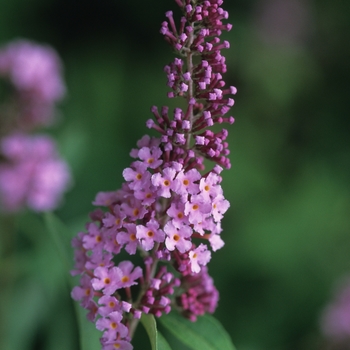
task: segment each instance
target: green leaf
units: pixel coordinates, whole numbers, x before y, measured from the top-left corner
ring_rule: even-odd
[[[87,310],[83,309],[77,302],[74,302],[80,336],[80,350],[96,350],[101,349],[101,345],[99,340],[102,335],[100,331],[96,329],[95,324],[87,319],[86,314],[87,316]]]
[[[72,236],[68,227],[57,217],[52,213],[44,213],[44,218],[47,229],[51,235],[54,242],[66,268],[66,274],[71,290],[75,285],[74,279],[69,276],[69,271],[71,268],[73,261],[73,250],[70,243]],[[86,317],[87,311],[80,306],[77,302],[74,302],[74,307],[80,335],[80,349],[85,350],[94,350],[100,348],[100,344],[99,339],[102,333],[97,330],[92,322],[88,321]]]
[[[143,313],[141,317],[141,322],[143,325],[149,337],[152,349],[153,350],[158,350],[157,331],[156,322],[154,316],[150,314],[145,314]]]
[[[158,350],[172,350],[170,346],[161,333],[158,330],[157,336],[158,334]]]
[[[228,334],[221,325],[214,317],[207,315],[199,317],[196,322],[192,322],[186,319],[177,313],[173,312],[169,314],[162,316],[159,320],[162,325],[176,338],[191,349],[196,350],[200,349],[203,350],[235,350],[235,349]]]
[[[157,327],[155,319],[153,315],[149,314],[142,314],[141,321],[149,337],[152,349],[153,350],[171,350],[171,348],[163,336],[157,331]]]
[[[48,212],[44,214],[45,223],[48,230],[51,235],[54,242],[63,261],[66,266],[68,272],[72,266],[73,258],[73,250],[70,243],[71,241],[72,235],[70,231],[66,225],[56,216],[52,213]]]
[[[42,322],[45,316],[46,298],[45,292],[37,282],[33,279],[23,278],[16,283],[16,288],[13,286],[6,286],[6,282],[1,288],[1,305],[2,318],[1,331],[3,331],[0,341],[0,345],[1,349],[21,350],[29,348],[27,344],[31,344],[38,329],[38,325]]]

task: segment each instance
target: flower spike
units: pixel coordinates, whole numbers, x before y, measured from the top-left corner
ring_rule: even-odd
[[[155,105],[151,109],[154,118],[147,121],[146,126],[159,132],[159,137],[144,136],[130,154],[135,160],[123,172],[124,182],[120,190],[98,194],[93,204],[105,208],[91,215],[94,227],[100,234],[92,233],[89,225],[87,233],[79,233],[73,242],[76,252],[76,267],[72,274],[81,273],[81,286],[74,289],[71,296],[81,301],[81,305],[92,312],[97,304],[97,328],[104,332],[101,339],[102,349],[128,348],[141,313],[149,313],[159,317],[176,307],[187,319],[195,321],[198,315],[214,312],[218,301],[218,293],[208,272],[207,265],[211,258],[211,252],[220,249],[224,244],[221,235],[221,221],[230,204],[223,196],[221,170],[231,167],[228,155],[227,130],[211,131],[210,127],[224,123],[232,124],[235,118],[226,115],[234,104],[233,96],[238,90],[234,87],[225,87],[223,76],[227,68],[221,51],[229,47],[229,42],[220,40],[220,32],[231,29],[231,25],[222,23],[228,18],[228,13],[221,8],[222,0],[197,1],[193,0],[175,0],[183,14],[179,23],[175,23],[172,10],[166,13],[167,20],[162,23],[160,32],[173,48],[177,56],[171,63],[165,66],[169,98],[180,98],[186,101],[186,108],[176,108],[171,113],[166,105],[159,110]],[[138,253],[142,256],[144,266],[136,266],[130,261],[124,261],[116,265],[115,256],[124,249],[131,257]],[[215,163],[212,169],[205,170],[204,161],[205,157]],[[110,239],[114,237],[119,249],[110,249]],[[126,309],[120,306],[124,301],[131,307]],[[95,259],[101,259],[101,265],[96,265]],[[96,244],[97,237],[103,239]]]

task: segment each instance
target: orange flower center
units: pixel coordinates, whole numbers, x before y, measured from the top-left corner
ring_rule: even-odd
[[[129,281],[129,277],[127,276],[123,276],[121,280],[124,284],[125,283]]]

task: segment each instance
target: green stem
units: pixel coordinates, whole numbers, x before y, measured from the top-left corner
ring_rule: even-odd
[[[141,289],[137,299],[135,303],[134,304],[136,309],[138,308],[141,301],[143,297],[145,292],[146,292],[150,285],[150,282],[155,275],[157,267],[158,262],[158,258],[157,260],[153,255],[153,261],[149,276],[149,278],[144,284]],[[129,330],[129,335],[131,339],[132,339],[137,327],[140,320],[135,318],[134,318],[130,321]],[[159,243],[157,243],[154,248],[153,251],[157,251],[159,247]]]
[[[1,231],[0,244],[1,249],[0,252],[0,285],[9,287],[14,288],[15,282],[18,276],[19,269],[18,258],[18,254],[16,245],[17,235],[17,230],[16,223],[14,215],[9,215],[5,216],[0,216],[0,233]]]
[[[192,77],[193,71],[193,54],[190,48],[194,40],[193,31],[190,34],[188,44],[188,50],[186,62],[187,66],[187,71],[191,74],[190,79],[188,85],[187,101],[189,110],[190,112],[189,116],[190,126],[190,131],[187,136],[186,148],[188,149],[190,148],[191,140],[191,136],[192,126],[194,121],[193,114],[193,106],[189,104],[190,100],[194,97],[194,86]]]

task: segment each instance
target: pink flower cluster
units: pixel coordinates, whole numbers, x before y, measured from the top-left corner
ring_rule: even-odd
[[[0,78],[6,79],[14,91],[11,95],[9,100],[2,104],[0,113],[5,115],[6,120],[6,127],[13,127],[13,122],[20,126],[22,130],[31,130],[39,126],[45,126],[52,123],[55,112],[55,103],[62,99],[65,93],[65,87],[61,75],[61,63],[59,57],[51,47],[39,45],[30,41],[22,40],[17,40],[0,49]]]
[[[221,221],[230,204],[224,197],[221,185],[223,167],[230,168],[226,129],[214,133],[207,127],[225,122],[233,123],[233,117],[223,117],[234,103],[231,97],[224,97],[236,93],[236,87],[225,88],[221,73],[226,71],[225,59],[219,51],[230,46],[225,42],[221,44],[219,37],[222,30],[228,30],[232,27],[221,22],[229,16],[221,7],[222,0],[199,1],[189,0],[175,0],[184,14],[177,29],[171,12],[165,13],[169,21],[162,24],[161,32],[181,57],[165,67],[171,92],[167,96],[185,98],[187,109],[176,108],[172,119],[166,106],[159,112],[156,106],[151,109],[155,119],[147,121],[146,125],[160,132],[160,137],[144,136],[130,154],[135,160],[123,172],[124,182],[120,190],[98,193],[93,204],[99,207],[90,214],[91,220],[86,226],[86,232],[81,232],[72,240],[75,251],[75,266],[72,275],[82,274],[80,285],[73,289],[71,296],[89,311],[88,316],[103,333],[101,340],[102,349],[131,349],[131,341],[135,328],[142,313],[151,313],[158,317],[169,312],[174,306],[188,319],[195,321],[197,316],[215,310],[218,300],[218,292],[207,270],[207,265],[211,258],[211,252],[223,247]],[[138,251],[143,261],[143,267],[129,260],[118,262],[117,255],[126,253],[134,257]],[[208,158],[216,163],[212,170],[205,171],[204,158]]]
[[[0,78],[5,88],[4,98],[0,103],[0,202],[1,210],[5,212],[16,212],[27,206],[36,211],[54,210],[58,205],[63,193],[67,188],[70,182],[70,175],[67,164],[59,157],[55,143],[50,136],[39,136],[28,134],[37,128],[50,124],[53,120],[56,102],[62,98],[65,92],[65,87],[61,75],[61,63],[55,51],[51,48],[20,39],[0,49]]]
[[[70,178],[69,170],[66,163],[58,157],[54,141],[50,138],[46,136],[29,136],[22,134],[15,134],[1,139],[0,150],[1,154],[6,158],[6,161],[0,162],[0,192],[1,204],[4,210],[8,212],[17,212],[21,207],[27,206],[36,211],[42,211],[55,209],[58,204]]]

